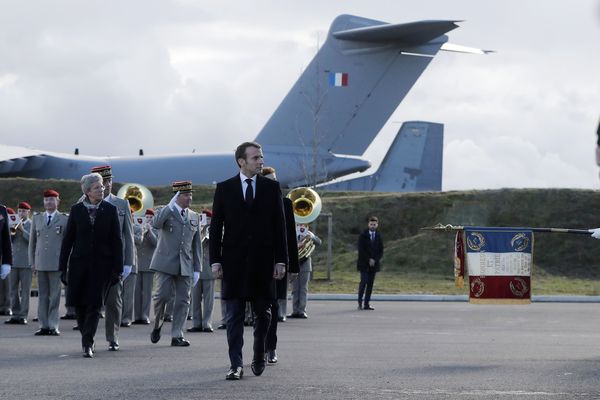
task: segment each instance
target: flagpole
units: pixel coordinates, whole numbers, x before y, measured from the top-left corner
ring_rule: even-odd
[[[527,230],[535,232],[557,233],[580,234],[591,235],[591,231],[584,229],[556,228],[527,227],[526,227],[499,227],[504,228],[519,230]],[[427,230],[448,232],[455,231],[461,231],[465,229],[465,226],[446,224],[446,225],[439,223],[437,225],[429,227],[424,227],[420,230]]]

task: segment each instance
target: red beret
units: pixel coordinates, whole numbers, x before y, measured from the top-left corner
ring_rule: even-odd
[[[59,193],[56,191],[52,189],[48,189],[43,192],[43,197],[59,197]]]
[[[31,205],[29,203],[25,202],[21,202],[18,204],[18,208],[20,209],[24,209],[31,210]]]
[[[6,210],[8,214],[16,214],[15,210],[9,207],[6,207]]]
[[[155,211],[154,210],[150,208],[151,209],[147,209],[145,213],[145,215],[150,215],[154,216],[155,215]]]
[[[203,210],[202,213],[206,215],[208,216],[206,217],[211,217],[212,219],[212,212],[209,210]]]

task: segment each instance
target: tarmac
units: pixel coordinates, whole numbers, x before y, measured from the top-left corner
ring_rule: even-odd
[[[187,348],[170,347],[170,325],[165,323],[162,340],[157,344],[150,344],[150,325],[121,328],[120,339],[121,351],[108,352],[102,319],[96,337],[97,354],[93,359],[82,359],[79,332],[72,330],[73,321],[61,321],[59,337],[40,337],[32,335],[38,327],[34,321],[25,326],[0,325],[0,399],[229,399],[600,399],[600,306],[585,302],[535,302],[530,305],[472,305],[464,301],[373,301],[374,311],[357,310],[355,301],[333,300],[318,300],[313,295],[308,304],[309,319],[289,319],[279,327],[278,364],[268,366],[262,377],[253,376],[249,364],[252,357],[252,328],[245,330],[245,375],[241,381],[225,381],[225,374],[229,366],[225,331],[217,330],[213,333],[187,333],[192,345]],[[32,298],[30,317],[36,314],[37,298]],[[215,328],[220,317],[217,301],[214,316]]]

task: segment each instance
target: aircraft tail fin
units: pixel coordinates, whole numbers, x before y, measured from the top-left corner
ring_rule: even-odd
[[[322,152],[361,156],[447,39],[444,33],[456,28],[456,21],[422,21],[403,24],[388,24],[384,22],[348,15],[341,15],[334,20],[324,44],[255,139],[270,151],[314,153],[316,149]]]
[[[325,190],[340,191],[408,192],[423,191],[442,191],[443,134],[444,125],[437,123],[413,121],[403,123],[377,171],[371,175],[319,186]]]

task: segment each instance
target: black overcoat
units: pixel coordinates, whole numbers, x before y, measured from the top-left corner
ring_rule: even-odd
[[[365,229],[359,236],[358,243],[358,251],[357,270],[364,272],[373,271],[380,272],[380,260],[383,255],[383,244],[381,236],[378,231],[376,231],[375,240],[371,242],[369,230]],[[371,258],[375,260],[375,265],[372,269],[369,265],[369,259]]]
[[[10,235],[9,230],[9,226],[8,215],[6,209],[3,205],[0,205],[0,264],[6,264],[11,265],[13,264],[12,255],[12,247]]]
[[[59,264],[61,272],[67,271],[67,279],[66,302],[67,306],[101,306],[104,302],[106,293],[111,283],[116,283],[123,269],[123,257],[122,244],[119,221],[116,207],[103,200],[98,206],[94,224],[92,225],[86,206],[82,203],[78,203],[72,206],[70,213],[64,238],[62,243]]]
[[[210,264],[220,263],[223,269],[222,292],[222,299],[264,299],[271,300],[275,298],[275,282],[273,275],[275,263],[288,264],[285,226],[281,191],[278,182],[259,176],[256,181],[256,192],[252,206],[248,207],[244,199],[240,177],[238,175],[217,184],[213,204],[209,246]]]

